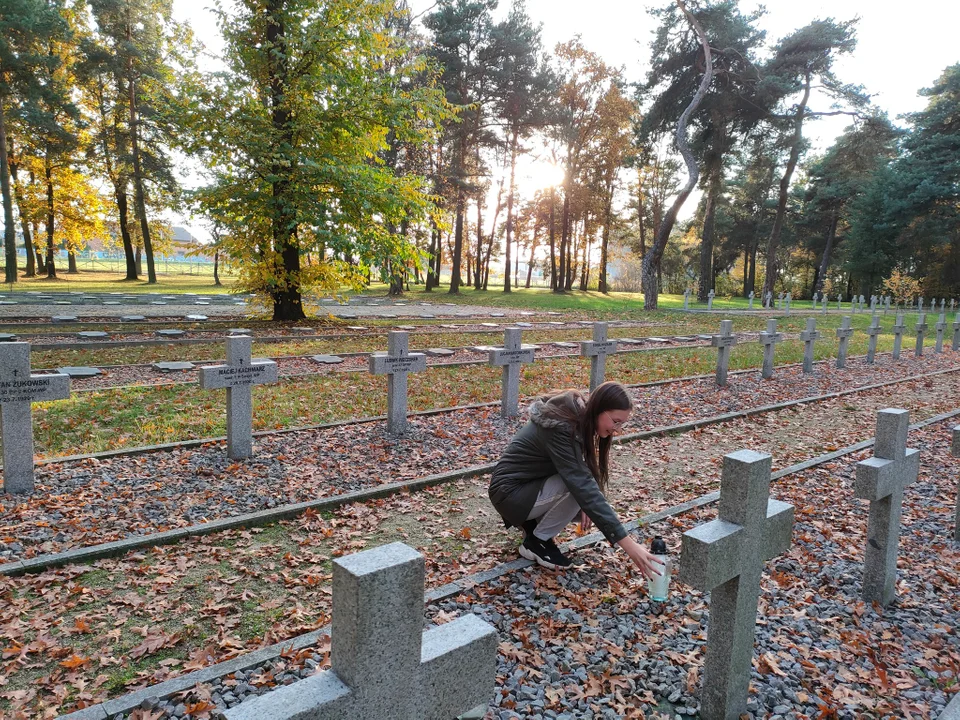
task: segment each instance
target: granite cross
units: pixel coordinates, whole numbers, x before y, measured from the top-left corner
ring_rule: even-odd
[[[918,316],[918,320],[915,328],[917,335],[915,349],[915,356],[918,357],[922,356],[923,352],[925,331],[927,330],[928,326],[926,322],[926,313],[920,312]]]
[[[712,306],[715,295],[715,292],[712,288],[707,295],[708,305],[707,310],[712,310]]]
[[[882,331],[879,321],[879,317],[874,313],[871,324],[866,331],[869,337],[868,348],[866,359],[867,364],[873,364],[875,360],[875,356],[879,335]]]
[[[837,301],[837,307],[838,311],[842,310],[842,294],[838,294]]]
[[[953,312],[955,308],[956,300],[952,298],[951,297],[950,304],[950,312]]]
[[[748,297],[749,302],[748,309],[752,310],[753,308],[754,301],[755,297],[755,292],[751,291],[748,296]]]
[[[711,592],[709,620],[699,718],[703,720],[732,720],[746,712],[754,644],[761,576],[765,562],[789,549],[794,519],[793,505],[769,499],[772,457],[746,449],[723,456],[718,518],[683,534],[679,574],[680,580],[704,592]]]
[[[8,493],[32,493],[34,489],[34,441],[32,421],[32,403],[66,398],[70,397],[70,377],[64,374],[32,375],[30,365],[30,344],[25,342],[0,343],[0,436],[3,446],[3,465],[4,491]]]
[[[866,603],[877,602],[884,607],[895,598],[898,547],[904,489],[917,480],[919,468],[919,450],[907,449],[908,411],[900,409],[886,409],[878,412],[874,457],[858,463],[854,488],[856,497],[870,501],[862,596]]]
[[[954,540],[960,543],[960,478],[958,478],[958,484],[957,501],[955,519]],[[960,426],[955,426],[952,432],[952,442],[951,451],[953,456],[960,458]]]
[[[952,350],[956,351],[960,350],[960,311],[955,316],[955,318],[952,326],[954,332],[952,342]]]
[[[845,368],[848,350],[849,341],[854,332],[851,326],[851,318],[848,316],[843,316],[841,328],[836,330],[836,335],[839,341],[838,353],[835,366],[839,369]]]
[[[813,318],[806,318],[806,329],[800,333],[800,338],[805,344],[803,364],[803,373],[809,373],[813,372],[814,355],[814,346],[815,342],[819,336],[819,332],[816,329],[816,320]]]
[[[904,322],[904,315],[900,313],[897,313],[895,322],[892,328],[894,339],[892,354],[893,360],[899,360],[900,356],[902,340],[902,336],[906,329]]]
[[[943,352],[943,347],[944,333],[947,326],[945,313],[941,311],[937,323],[935,324],[936,336],[936,342],[934,352],[939,354]]]
[[[812,309],[816,310],[818,301],[818,293],[814,290],[812,297],[812,306],[811,304]]]
[[[495,366],[502,366],[501,416],[505,418],[515,417],[518,413],[520,368],[521,363],[529,363],[534,362],[535,347],[521,344],[521,336],[522,330],[518,328],[506,328],[504,332],[504,346],[500,348],[495,348],[489,351],[489,364]]]
[[[780,292],[777,296],[776,305],[776,309],[780,310],[783,306],[784,293]]]
[[[859,297],[859,311],[863,311],[864,309],[865,299],[864,295],[861,294]]]
[[[330,650],[331,669],[274,690],[224,712],[228,720],[369,720],[380,717],[392,720],[449,720],[492,700],[495,690],[498,636],[495,629],[472,613],[423,631],[425,557],[405,544],[397,542],[333,560]]]
[[[727,374],[729,365],[730,348],[737,343],[737,338],[732,332],[733,320],[722,320],[721,325],[720,334],[712,336],[712,345],[718,348],[718,355],[716,375],[716,381],[718,385],[722,387],[726,385]]]
[[[593,341],[580,343],[580,355],[591,358],[590,388],[591,392],[604,381],[606,356],[610,354],[615,354],[617,350],[617,341],[607,340],[608,324],[604,322],[594,322],[593,327]]]
[[[683,309],[688,311],[689,307],[689,300],[691,291],[688,287],[683,293],[684,301]]]
[[[765,379],[772,377],[774,368],[775,345],[783,339],[783,335],[777,332],[777,319],[771,319],[767,321],[767,327],[766,331],[759,334],[760,343],[764,346],[763,351],[762,377]]]
[[[390,331],[388,335],[388,354],[376,353],[368,357],[368,371],[374,375],[388,374],[388,433],[393,434],[402,434],[407,428],[407,373],[426,370],[426,357],[424,353],[410,353],[408,347],[408,333],[403,331]]]
[[[822,297],[821,314],[826,314],[828,309],[828,294],[824,293]]]
[[[923,312],[924,304],[924,300],[923,296],[918,298],[917,308],[918,312],[922,313]]]
[[[227,402],[227,445],[228,457],[232,459],[244,459],[252,456],[252,385],[278,382],[278,364],[269,360],[253,361],[251,357],[253,337],[240,335],[227,338],[227,363],[223,365],[201,367],[199,371],[199,384],[202,389],[226,388]]]
[[[785,297],[785,306],[786,314],[790,314],[792,298],[792,293],[788,292]]]
[[[765,296],[765,305],[766,309],[770,309],[772,304],[772,300],[773,296],[772,291],[768,291]]]

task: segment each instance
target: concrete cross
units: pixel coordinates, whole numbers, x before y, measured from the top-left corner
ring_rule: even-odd
[[[240,335],[227,338],[227,363],[223,365],[201,367],[199,371],[199,386],[204,389],[226,388],[227,402],[227,431],[228,457],[232,459],[244,459],[252,456],[252,386],[278,382],[278,364],[269,360],[253,362],[251,357],[253,337]]]
[[[936,311],[937,299],[933,298],[930,304],[930,312],[934,312]]]
[[[691,291],[688,287],[684,292],[683,297],[684,295],[684,302],[683,309],[688,311],[689,307],[689,300]]]
[[[843,316],[841,328],[836,330],[836,335],[839,341],[838,353],[835,366],[839,369],[845,368],[848,350],[849,341],[854,332],[851,326],[851,318],[848,316]]]
[[[500,348],[495,348],[489,351],[489,364],[502,367],[501,416],[505,418],[517,416],[518,412],[520,368],[521,363],[529,363],[534,362],[535,347],[521,344],[521,328],[506,328],[504,332],[504,346]]]
[[[783,302],[784,294],[785,293],[781,292],[777,294],[776,307],[779,311],[783,306]]]
[[[892,355],[894,360],[899,360],[900,356],[902,340],[902,336],[905,332],[906,328],[904,324],[904,315],[901,313],[897,313],[895,322],[892,328],[894,336],[894,341]]]
[[[946,311],[946,299],[942,297],[940,304],[940,308],[942,314]]]
[[[495,629],[472,613],[423,631],[425,558],[411,547],[398,542],[333,560],[331,647],[331,669],[280,688],[225,711],[226,720],[368,720],[379,717],[394,720],[449,720],[492,700],[495,690],[498,636]]]
[[[878,341],[878,337],[882,330],[879,323],[879,317],[874,313],[871,324],[867,329],[867,333],[869,337],[868,348],[866,359],[867,364],[873,364],[875,359],[875,355]]]
[[[752,310],[755,297],[755,292],[751,291],[748,296],[748,297],[749,302],[748,309]]]
[[[792,299],[792,293],[788,292],[785,297],[785,306],[786,314],[790,314],[791,305]]]
[[[765,305],[766,309],[770,309],[772,304],[772,300],[773,296],[772,291],[768,291],[766,294],[766,300]]]
[[[777,332],[777,319],[771,319],[767,321],[767,327],[766,331],[759,334],[760,343],[764,346],[763,351],[762,377],[765,379],[772,377],[774,366],[775,345],[783,339],[783,335]]]
[[[922,356],[923,352],[924,340],[925,333],[928,328],[926,321],[926,313],[920,311],[915,329],[917,334],[915,349],[915,356],[918,357]]]
[[[822,297],[821,310],[821,314],[826,314],[828,309],[828,294],[824,293]]]
[[[722,320],[721,325],[720,334],[712,336],[712,345],[718,348],[718,355],[716,375],[716,381],[718,385],[722,387],[726,385],[727,374],[729,365],[730,348],[737,343],[737,338],[732,332],[733,320]]]
[[[958,479],[958,488],[955,520],[954,539],[956,542],[960,542],[960,479]],[[953,456],[960,458],[960,426],[955,426],[952,432],[952,442],[951,451]]]
[[[960,311],[955,316],[952,326],[954,332],[952,342],[952,350],[956,351],[960,350]]]
[[[947,327],[945,312],[941,312],[937,322],[935,325],[936,335],[936,343],[934,352],[938,354],[943,352],[943,347],[944,333]]]
[[[919,297],[917,305],[917,308],[918,312],[923,312],[924,304],[924,299],[923,297]]]
[[[870,300],[870,309],[871,313],[875,312],[878,301],[877,295],[871,295]]]
[[[816,310],[818,302],[818,293],[814,290],[812,297],[812,306],[811,304],[812,309]]]
[[[813,318],[806,318],[806,329],[800,333],[800,338],[805,344],[803,364],[803,373],[808,374],[813,372],[814,354],[814,348],[815,342],[820,335],[816,328],[816,320]]]
[[[424,353],[409,353],[408,333],[403,331],[390,331],[388,335],[388,351],[386,355],[379,353],[370,355],[368,359],[368,371],[376,375],[388,374],[388,434],[402,434],[407,428],[407,373],[426,371],[426,357]]]
[[[680,580],[704,592],[711,592],[710,609],[700,713],[701,720],[732,720],[746,712],[754,644],[761,576],[765,562],[789,549],[794,519],[793,505],[769,499],[772,457],[746,449],[724,455],[718,517],[683,534],[679,574]]]
[[[919,450],[907,449],[908,411],[900,409],[886,409],[878,412],[874,457],[858,463],[854,488],[856,497],[870,501],[862,597],[866,603],[877,602],[884,607],[894,599],[900,526],[904,489],[917,480],[919,468]]]
[[[34,474],[34,441],[32,421],[32,403],[66,398],[70,397],[70,377],[64,374],[38,375],[31,374],[30,361],[30,344],[25,342],[0,343],[0,436],[3,446],[3,467],[4,491],[8,493],[32,493],[35,487]]]
[[[608,354],[615,354],[617,350],[617,342],[608,340],[608,322],[594,322],[593,327],[593,341],[580,343],[580,354],[585,357],[591,357],[590,392],[604,382],[606,358]]]
[[[891,296],[887,295],[888,296],[884,296],[884,301],[885,311],[889,311],[891,304]]]
[[[951,297],[950,304],[950,312],[953,312],[955,308],[956,300],[952,298]]]
[[[862,312],[864,308],[865,301],[865,297],[861,294],[859,297],[859,310]]]
[[[708,301],[708,305],[707,309],[712,311],[712,306],[715,295],[715,290],[711,289],[708,294],[707,297]]]

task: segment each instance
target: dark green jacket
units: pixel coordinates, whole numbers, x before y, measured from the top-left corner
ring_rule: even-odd
[[[566,392],[553,397],[547,403],[537,400],[529,408],[529,422],[516,433],[494,469],[489,489],[490,500],[508,526],[520,526],[528,517],[547,478],[559,473],[577,503],[612,545],[628,535],[615,512],[606,500],[584,459],[583,439],[568,424],[549,416],[549,404],[564,404],[581,412],[582,399],[578,393]]]

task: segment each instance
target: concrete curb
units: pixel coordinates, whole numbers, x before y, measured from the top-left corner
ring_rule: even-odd
[[[496,464],[486,464],[424,477],[411,481],[394,483],[236,516],[223,518],[206,523],[79,548],[62,553],[43,555],[11,563],[0,565],[0,575],[15,576],[61,566],[121,555],[131,550],[173,543],[189,537],[210,534],[225,530],[263,525],[296,516],[308,510],[329,510],[346,504],[386,497],[394,494],[479,476],[492,471]],[[889,381],[885,383],[745,410],[651,429],[614,438],[620,444],[678,432],[684,432],[719,423],[788,408],[797,405],[830,399],[895,384],[903,381]],[[936,375],[960,371],[955,369],[935,372]]]
[[[188,690],[198,683],[206,682],[239,671],[243,671],[280,656],[282,651],[297,650],[313,645],[321,638],[330,634],[328,625],[319,629],[273,645],[108,701],[58,718],[57,720],[106,720],[111,715],[132,711],[148,698],[163,698]],[[465,577],[426,592],[424,598],[425,604],[434,603],[462,593],[473,587],[534,565],[533,561],[518,559]],[[719,498],[719,492],[713,492],[629,522],[624,525],[629,532],[716,502]],[[772,474],[771,480],[777,480],[867,448],[874,444],[873,438],[783,469]],[[605,539],[601,533],[595,532],[563,545],[565,550],[576,550],[602,543]],[[959,409],[910,425],[909,430],[917,430],[960,415]],[[960,695],[948,705],[938,720],[960,720]]]

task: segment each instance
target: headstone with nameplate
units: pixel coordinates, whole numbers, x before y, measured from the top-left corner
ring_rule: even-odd
[[[590,390],[592,391],[604,382],[606,356],[615,354],[617,350],[617,342],[608,340],[608,322],[594,322],[593,327],[593,341],[580,343],[580,355],[591,358]]]
[[[515,417],[518,413],[519,397],[519,384],[521,364],[534,362],[535,348],[531,346],[522,344],[521,339],[522,330],[518,328],[505,328],[504,333],[504,346],[500,348],[495,348],[489,351],[489,365],[502,366],[501,411],[501,416],[505,418]]]
[[[916,334],[915,357],[921,357],[923,353],[925,333],[928,328],[926,321],[926,313],[922,312],[918,314],[918,320],[915,328]]]
[[[872,318],[871,324],[867,329],[867,333],[869,338],[868,345],[868,349],[866,357],[866,362],[872,365],[875,361],[875,355],[879,336],[882,330],[879,323],[879,318],[875,313]]]
[[[892,328],[894,339],[892,354],[893,360],[899,360],[901,351],[902,337],[906,329],[904,322],[904,315],[901,313],[897,313],[895,322]]]
[[[377,353],[368,356],[368,372],[377,375],[387,374],[388,378],[388,400],[387,423],[388,433],[395,435],[405,433],[407,425],[407,373],[426,371],[426,355],[422,353],[409,353],[409,335],[402,331],[390,331],[388,335],[388,350],[387,354]]]
[[[851,327],[851,318],[848,316],[843,316],[841,328],[836,330],[836,335],[839,342],[838,353],[835,366],[839,369],[845,368],[847,356],[849,341],[854,331]]]
[[[813,372],[814,356],[814,345],[820,333],[816,330],[816,319],[809,317],[806,320],[806,329],[800,333],[800,339],[805,343],[803,363],[803,373],[808,374]]]

